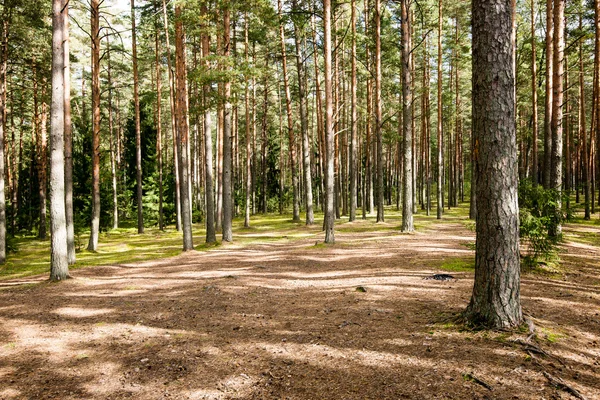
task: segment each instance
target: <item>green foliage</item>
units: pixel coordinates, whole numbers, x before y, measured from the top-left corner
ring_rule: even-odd
[[[540,261],[547,261],[556,255],[559,237],[553,237],[548,233],[554,227],[561,223],[563,218],[559,200],[560,197],[556,190],[550,189],[544,189],[541,185],[533,186],[531,181],[527,180],[520,183],[519,190],[520,221],[520,236],[529,246],[529,252],[525,260],[526,264],[536,265]]]

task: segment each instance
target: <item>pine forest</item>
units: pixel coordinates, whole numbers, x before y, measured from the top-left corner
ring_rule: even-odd
[[[0,399],[600,399],[600,0],[248,0],[0,0]]]

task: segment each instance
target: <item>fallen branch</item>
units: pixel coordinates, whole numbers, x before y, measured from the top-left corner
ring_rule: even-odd
[[[470,373],[464,373],[463,375],[463,379],[472,381],[478,384],[491,391],[493,391],[493,387],[491,385]]]
[[[547,371],[542,371],[542,373],[551,384],[557,388],[563,390],[568,393],[581,400],[587,400],[585,396],[562,380],[561,378],[552,376]]]

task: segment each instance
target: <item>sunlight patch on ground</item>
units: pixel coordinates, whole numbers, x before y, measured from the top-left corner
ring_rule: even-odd
[[[115,311],[112,309],[89,309],[69,307],[64,307],[53,311],[53,313],[66,317],[81,318],[91,317],[111,313]]]
[[[21,394],[21,392],[15,389],[9,388],[5,388],[7,389],[0,389],[0,398],[5,399],[18,398]]]
[[[274,344],[266,342],[255,342],[256,348],[270,353],[275,357],[294,360],[300,362],[307,362],[318,367],[331,368],[333,363],[338,368],[347,368],[350,363],[355,363],[370,367],[376,367],[383,368],[398,365],[428,369],[435,367],[438,363],[433,361],[404,354],[383,352],[367,350],[343,349],[339,349],[325,345],[317,344],[302,344],[292,343]],[[239,346],[240,351],[244,350],[245,346]]]

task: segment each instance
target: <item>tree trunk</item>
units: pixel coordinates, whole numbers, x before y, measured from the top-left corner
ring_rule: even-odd
[[[108,133],[109,137],[111,178],[112,185],[113,209],[113,229],[117,229],[119,220],[118,217],[118,187],[117,182],[115,149],[114,136],[113,110],[112,97],[113,90],[112,85],[111,63],[110,54],[110,41],[108,36],[107,39],[107,49],[106,53],[107,59],[107,73],[108,95],[108,119],[109,129]]]
[[[92,61],[91,65],[92,83],[92,217],[89,241],[87,249],[91,251],[97,251],[99,233],[100,211],[100,76],[100,27],[99,23],[100,19],[100,0],[91,0],[91,32],[92,42],[91,57]],[[64,115],[62,121],[64,124]],[[64,113],[64,105],[62,110]]]
[[[306,225],[311,225],[314,223],[313,198],[311,168],[311,156],[308,132],[308,120],[306,98],[306,89],[304,85],[305,80],[302,75],[306,73],[303,64],[303,60],[301,48],[301,42],[300,31],[295,21],[294,24],[294,36],[296,51],[296,61],[298,80],[299,104],[302,140],[302,154],[304,173],[304,178],[306,210]],[[294,1],[294,7],[296,7],[296,1]]]
[[[377,217],[376,222],[385,222],[383,205],[384,207],[383,164],[384,161],[383,156],[382,119],[381,90],[381,13],[382,13],[380,0],[375,0],[374,18],[375,22],[375,91],[374,95],[375,107],[375,132],[377,143]]]
[[[138,66],[137,53],[136,32],[135,9],[135,0],[130,0],[131,2],[132,45],[133,78],[134,94],[134,102],[136,141],[136,192],[137,214],[137,222],[138,234],[144,233],[143,211],[142,167],[141,134],[140,108],[139,99],[139,89]]]
[[[246,178],[245,187],[246,191],[245,196],[245,214],[244,227],[250,227],[251,203],[252,181],[252,156],[253,158],[252,148],[250,119],[249,84],[248,76],[246,74],[244,78],[245,80],[245,132],[246,154]],[[249,52],[248,29],[248,14],[246,11],[245,16],[245,28],[244,32],[245,44],[244,51],[245,49],[245,61],[249,66]]]
[[[351,27],[352,31],[351,60],[351,119],[350,123],[351,133],[351,138],[349,159],[350,185],[350,199],[349,222],[356,220],[357,194],[357,170],[358,166],[357,155],[358,140],[357,129],[357,77],[356,54],[356,0],[351,0]]]
[[[159,31],[157,18],[155,20],[155,58],[156,80],[156,92],[157,96],[156,115],[156,150],[158,174],[159,196],[158,222],[160,230],[164,230],[163,209],[163,172],[162,149],[162,100],[161,75],[160,58]],[[158,3],[155,1],[155,14],[158,15]],[[116,179],[114,179],[114,187],[116,184]],[[115,213],[117,210],[115,206]]]
[[[298,193],[299,185],[297,167],[295,138],[293,124],[293,119],[290,88],[289,85],[287,67],[287,61],[285,45],[285,40],[284,23],[282,15],[282,0],[278,0],[279,20],[279,27],[282,56],[282,63],[284,87],[286,102],[286,110],[288,126],[288,138],[289,146],[288,151],[290,155],[291,172],[292,176],[293,206],[293,221],[299,221],[299,198]]]
[[[326,202],[324,219],[325,243],[331,244],[335,243],[334,223],[335,218],[334,201],[334,143],[333,120],[332,85],[332,80],[331,33],[331,0],[323,0],[324,30],[323,46],[324,48],[324,74],[325,96],[325,112],[326,163]]]
[[[6,263],[6,214],[5,191],[5,155],[4,151],[5,147],[5,133],[4,129],[5,125],[6,105],[6,87],[7,71],[9,24],[9,12],[5,4],[3,12],[2,32],[0,47],[0,264]],[[60,7],[61,2],[58,0],[53,0],[53,24],[55,19],[57,19],[56,23],[60,22]],[[59,29],[53,27],[53,35],[55,29]],[[62,34],[58,39],[62,39]],[[62,262],[58,265],[62,267]],[[55,45],[53,40],[53,46]]]
[[[443,157],[442,118],[442,64],[443,60],[442,55],[442,31],[443,27],[442,18],[443,17],[442,10],[442,0],[438,0],[438,39],[437,43],[438,47],[437,83],[437,151],[438,149],[437,158],[437,219],[441,219],[443,212],[443,189],[444,170]]]
[[[166,0],[162,0],[163,10],[163,18],[165,34],[167,55],[167,62],[169,81],[170,104],[171,118],[171,128],[173,135],[173,170],[175,185],[174,193],[176,214],[176,228],[179,232],[181,229],[181,212],[180,189],[180,184],[179,161],[177,147],[177,121],[176,116],[177,112],[176,107],[175,81],[171,58],[171,53],[166,2]]]
[[[47,237],[46,230],[47,219],[46,221],[47,211],[47,199],[46,195],[47,191],[47,169],[48,165],[47,158],[47,121],[48,115],[47,104],[43,100],[41,109],[40,124],[38,142],[38,149],[37,154],[38,164],[38,181],[39,203],[39,223],[38,238],[44,241]],[[45,84],[43,84],[42,95],[43,99],[45,96]]]
[[[561,203],[562,181],[563,127],[563,82],[564,62],[563,58],[564,54],[564,14],[565,0],[554,0],[554,5],[553,70],[553,94],[551,127],[552,133],[551,164],[550,186],[556,193],[556,203],[554,220],[551,224],[549,230],[550,236],[557,237],[561,232],[561,222],[562,216]]]
[[[554,50],[553,41],[554,32],[553,13],[553,0],[546,0],[546,62],[545,105],[544,128],[544,153],[543,176],[543,185],[545,189],[550,188],[551,166],[552,136],[552,131],[551,126],[553,107],[553,54]]]
[[[469,324],[501,329],[516,327],[522,323],[522,313],[520,303],[519,227],[517,191],[518,182],[517,169],[517,153],[515,129],[514,88],[512,37],[512,10],[504,0],[483,0],[472,4],[473,61],[473,133],[475,137],[475,163],[477,204],[475,281],[472,298],[465,314]]]
[[[410,6],[409,0],[402,0],[401,6],[402,30],[402,98],[403,114],[402,123],[403,127],[402,131],[403,135],[403,157],[402,224],[402,232],[410,232],[414,231],[413,218],[413,185],[412,176],[413,162],[412,143],[413,139],[412,124],[412,115],[411,111],[412,95],[411,88],[412,80],[410,62],[412,47],[411,35]]]
[[[63,22],[64,14],[60,11],[69,6],[61,0],[53,0],[52,7],[52,92],[51,115],[50,156],[50,219],[51,241],[51,261],[50,280],[55,281],[65,280],[69,277],[68,267],[67,234],[65,207],[65,181],[64,152],[64,120],[65,116],[64,109],[65,102],[64,85]],[[0,119],[0,162],[0,238],[4,239],[4,188],[3,125]],[[3,58],[0,68],[0,89],[3,85],[6,58]],[[0,117],[4,112],[2,100],[0,100]],[[0,90],[0,99],[4,98],[1,88]],[[7,22],[5,22],[4,26],[6,36]],[[0,246],[4,245],[3,239]],[[6,45],[6,37],[3,45]],[[4,249],[0,248],[2,254]]]
[[[188,101],[186,75],[185,44],[185,34],[183,28],[183,23],[181,13],[181,8],[178,4],[175,8],[176,50],[176,75],[177,107],[177,124],[178,132],[177,137],[179,161],[179,170],[181,182],[180,190],[181,210],[183,237],[183,251],[193,250],[191,211],[190,204],[189,181],[189,152],[187,151],[189,136],[188,113]]]
[[[537,40],[536,35],[535,6],[535,0],[531,0],[531,44],[532,48],[531,63],[531,77],[532,99],[532,182],[534,186],[538,186],[538,113],[537,109],[538,105],[537,94],[537,67],[536,44]]]
[[[67,235],[67,242],[68,264],[73,265],[76,261],[74,226],[73,201],[73,168],[72,145],[71,97],[70,70],[70,50],[69,46],[70,42],[69,29],[69,13],[68,0],[62,0],[63,18],[62,37],[63,43],[64,69],[63,79],[64,89],[64,157],[65,169],[64,174],[65,178],[65,211]]]
[[[230,100],[231,92],[231,83],[228,77],[224,84],[223,144],[223,174],[222,178],[223,190],[223,196],[222,205],[223,209],[222,220],[222,240],[228,242],[232,242],[232,214],[233,210],[232,205],[232,143],[231,114],[232,108]],[[224,29],[223,36],[223,55],[227,60],[230,55],[230,15],[229,2],[224,3],[223,20]]]
[[[590,177],[589,150],[587,138],[586,127],[585,96],[584,73],[583,44],[583,39],[580,39],[579,44],[579,110],[578,133],[581,140],[582,138],[583,172],[583,184],[585,208],[584,209],[584,219],[588,220],[591,219],[590,208],[590,185],[591,187]],[[579,16],[579,29],[582,30],[582,10]],[[570,163],[567,163],[567,168],[570,168]]]
[[[211,123],[211,115],[209,107],[209,99],[211,88],[210,83],[205,83],[203,87],[204,111],[205,167],[205,191],[206,213],[206,244],[216,243],[215,220],[214,222],[215,214],[214,189],[213,182],[213,153]],[[208,24],[202,25],[202,43],[203,57],[205,61],[205,67],[208,71],[210,67],[210,62],[209,58],[210,52],[210,39],[209,35]],[[202,10],[202,15],[206,18],[208,15],[207,7],[203,3]]]

